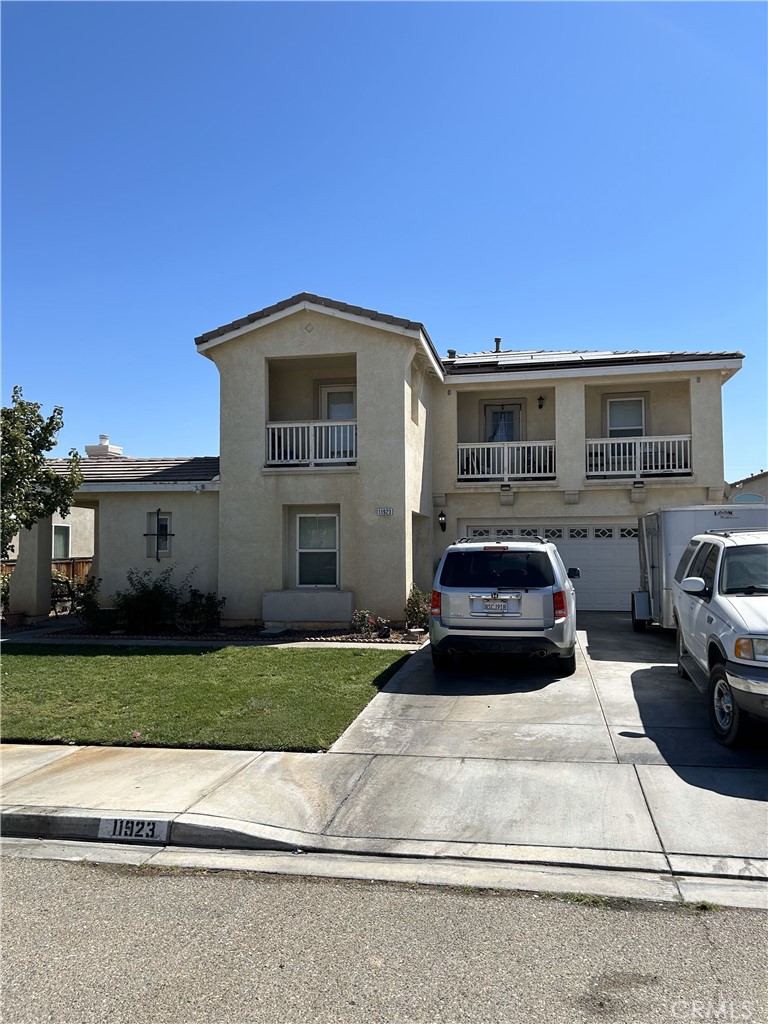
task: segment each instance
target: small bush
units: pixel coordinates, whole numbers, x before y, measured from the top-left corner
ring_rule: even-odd
[[[0,604],[3,614],[8,611],[9,601],[9,590],[11,573],[5,573],[0,576]]]
[[[429,625],[431,606],[431,597],[413,584],[406,602],[405,615],[406,625],[411,628],[429,629]]]
[[[101,579],[88,575],[83,582],[73,581],[69,582],[72,600],[72,609],[80,622],[90,628],[96,628],[100,621],[102,609],[100,608],[99,593]]]
[[[176,616],[176,625],[183,632],[191,634],[201,633],[207,630],[217,629],[220,624],[221,614],[226,598],[218,599],[215,593],[208,593],[204,594],[199,590],[191,588],[188,599],[180,604]]]
[[[171,580],[176,565],[171,565],[154,577],[151,570],[140,571],[134,567],[127,571],[128,590],[116,592],[114,596],[114,606],[117,611],[120,625],[130,632],[145,633],[153,633],[165,631],[173,627],[193,570],[182,581],[180,585],[175,585]]]
[[[388,620],[372,613],[366,609],[354,610],[350,625],[351,631],[362,636],[383,638],[389,636],[390,629]]]

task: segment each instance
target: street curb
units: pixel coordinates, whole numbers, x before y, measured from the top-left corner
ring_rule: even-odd
[[[229,818],[187,813],[151,812],[13,805],[0,810],[0,830],[4,837],[35,840],[78,841],[103,846],[119,844],[139,849],[193,848],[238,853],[271,852],[406,859],[437,863],[449,860],[466,864],[515,865],[520,867],[635,874],[649,876],[687,877],[704,881],[768,883],[768,859],[724,858],[688,855],[683,857],[643,851],[528,846],[387,838],[363,838],[320,834]],[[148,820],[169,825],[167,839],[126,843],[125,839],[102,838],[98,835],[103,821],[122,820]]]

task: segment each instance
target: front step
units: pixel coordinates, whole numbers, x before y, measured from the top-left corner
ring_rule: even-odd
[[[680,658],[682,664],[691,679],[703,695],[707,693],[709,682],[708,675],[691,655],[686,652]]]

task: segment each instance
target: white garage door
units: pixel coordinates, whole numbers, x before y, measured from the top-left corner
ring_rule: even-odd
[[[581,578],[575,581],[578,608],[585,611],[628,611],[630,606],[630,594],[639,587],[638,531],[636,526],[604,523],[576,523],[565,525],[534,523],[522,525],[501,522],[491,525],[468,525],[465,532],[468,537],[480,539],[485,537],[501,540],[508,538],[522,539],[533,536],[542,536],[555,543],[566,567],[578,567],[581,571]]]

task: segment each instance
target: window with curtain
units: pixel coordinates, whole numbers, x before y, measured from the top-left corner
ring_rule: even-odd
[[[53,559],[66,559],[70,558],[70,527],[67,525],[55,525],[53,528]]]

